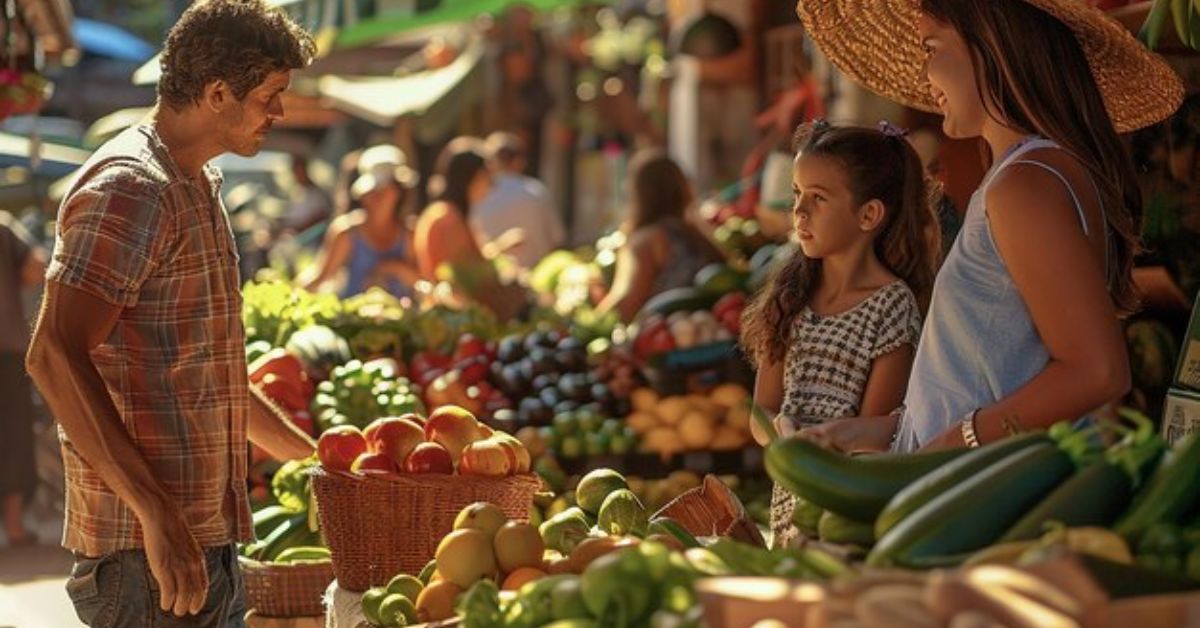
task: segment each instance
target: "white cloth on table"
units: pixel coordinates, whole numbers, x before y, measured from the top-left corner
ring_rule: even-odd
[[[341,588],[336,580],[329,585],[325,594],[326,618],[325,624],[326,628],[371,628],[363,614],[361,604],[362,593],[350,591]]]

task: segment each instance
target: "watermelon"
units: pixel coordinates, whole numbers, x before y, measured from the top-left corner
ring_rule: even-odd
[[[293,333],[286,343],[286,350],[301,360],[309,374],[316,381],[326,381],[332,369],[349,361],[352,357],[348,342],[326,326],[314,325]]]
[[[675,312],[688,312],[710,309],[720,295],[706,294],[693,287],[683,287],[667,290],[650,299],[643,307],[638,318],[654,314],[665,317]]]

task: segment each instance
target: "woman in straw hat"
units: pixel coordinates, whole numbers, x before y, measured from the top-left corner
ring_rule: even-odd
[[[1080,0],[800,0],[797,11],[809,35],[841,70],[880,94],[913,107],[942,113],[945,133],[954,138],[983,138],[994,162],[971,201],[961,230],[938,276],[903,406],[887,417],[848,418],[802,432],[842,450],[909,450],[988,443],[1016,431],[1043,429],[1057,421],[1082,417],[1125,393],[1131,377],[1119,319],[1137,306],[1130,270],[1139,247],[1136,221],[1142,206],[1132,164],[1118,135],[1163,120],[1180,104],[1183,91],[1179,78],[1117,23]]]
[[[349,190],[350,198],[363,208],[333,219],[316,266],[317,271],[303,282],[306,288],[315,289],[331,278],[344,267],[347,271],[346,280],[339,293],[343,298],[357,294],[377,285],[395,296],[412,296],[412,286],[421,279],[413,246],[413,236],[406,213],[408,195],[418,182],[419,176],[407,163],[403,152],[393,145],[378,145],[365,150],[358,156],[357,175]]]

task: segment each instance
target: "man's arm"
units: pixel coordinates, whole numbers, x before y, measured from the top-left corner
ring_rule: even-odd
[[[144,541],[151,570],[160,585],[162,607],[179,615],[198,612],[206,599],[208,585],[202,551],[189,530],[181,508],[157,480],[154,472],[129,435],[89,352],[108,337],[123,309],[77,288],[54,281],[49,281],[27,358],[27,369],[78,454],[103,478],[107,486],[133,510],[144,530]]]
[[[315,444],[312,439],[293,423],[287,415],[265,396],[257,386],[250,385],[251,401],[248,425],[248,439],[278,460],[302,459],[311,456],[315,450]]]

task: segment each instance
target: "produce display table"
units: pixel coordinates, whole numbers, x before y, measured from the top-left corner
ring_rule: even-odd
[[[269,617],[259,617],[252,611],[246,616],[246,624],[247,628],[322,628],[325,624],[325,619],[321,617],[277,618]]]
[[[326,592],[326,598],[327,611],[324,623],[325,628],[370,628],[362,612],[361,599],[363,593],[350,591],[341,588],[335,580]],[[453,628],[460,624],[457,620],[420,624],[417,628]],[[297,624],[294,628],[309,628],[310,624]],[[293,628],[291,624],[278,626],[278,628]],[[271,625],[263,628],[277,628]]]
[[[740,477],[755,477],[763,475],[763,450],[759,445],[731,451],[702,451],[679,453],[665,460],[656,454],[639,452],[621,456],[589,456],[570,459],[559,459],[559,464],[565,472],[571,475],[582,475],[595,469],[610,468],[629,475],[650,479],[658,479],[668,476],[671,472],[681,470],[694,472],[699,475],[736,475]]]

